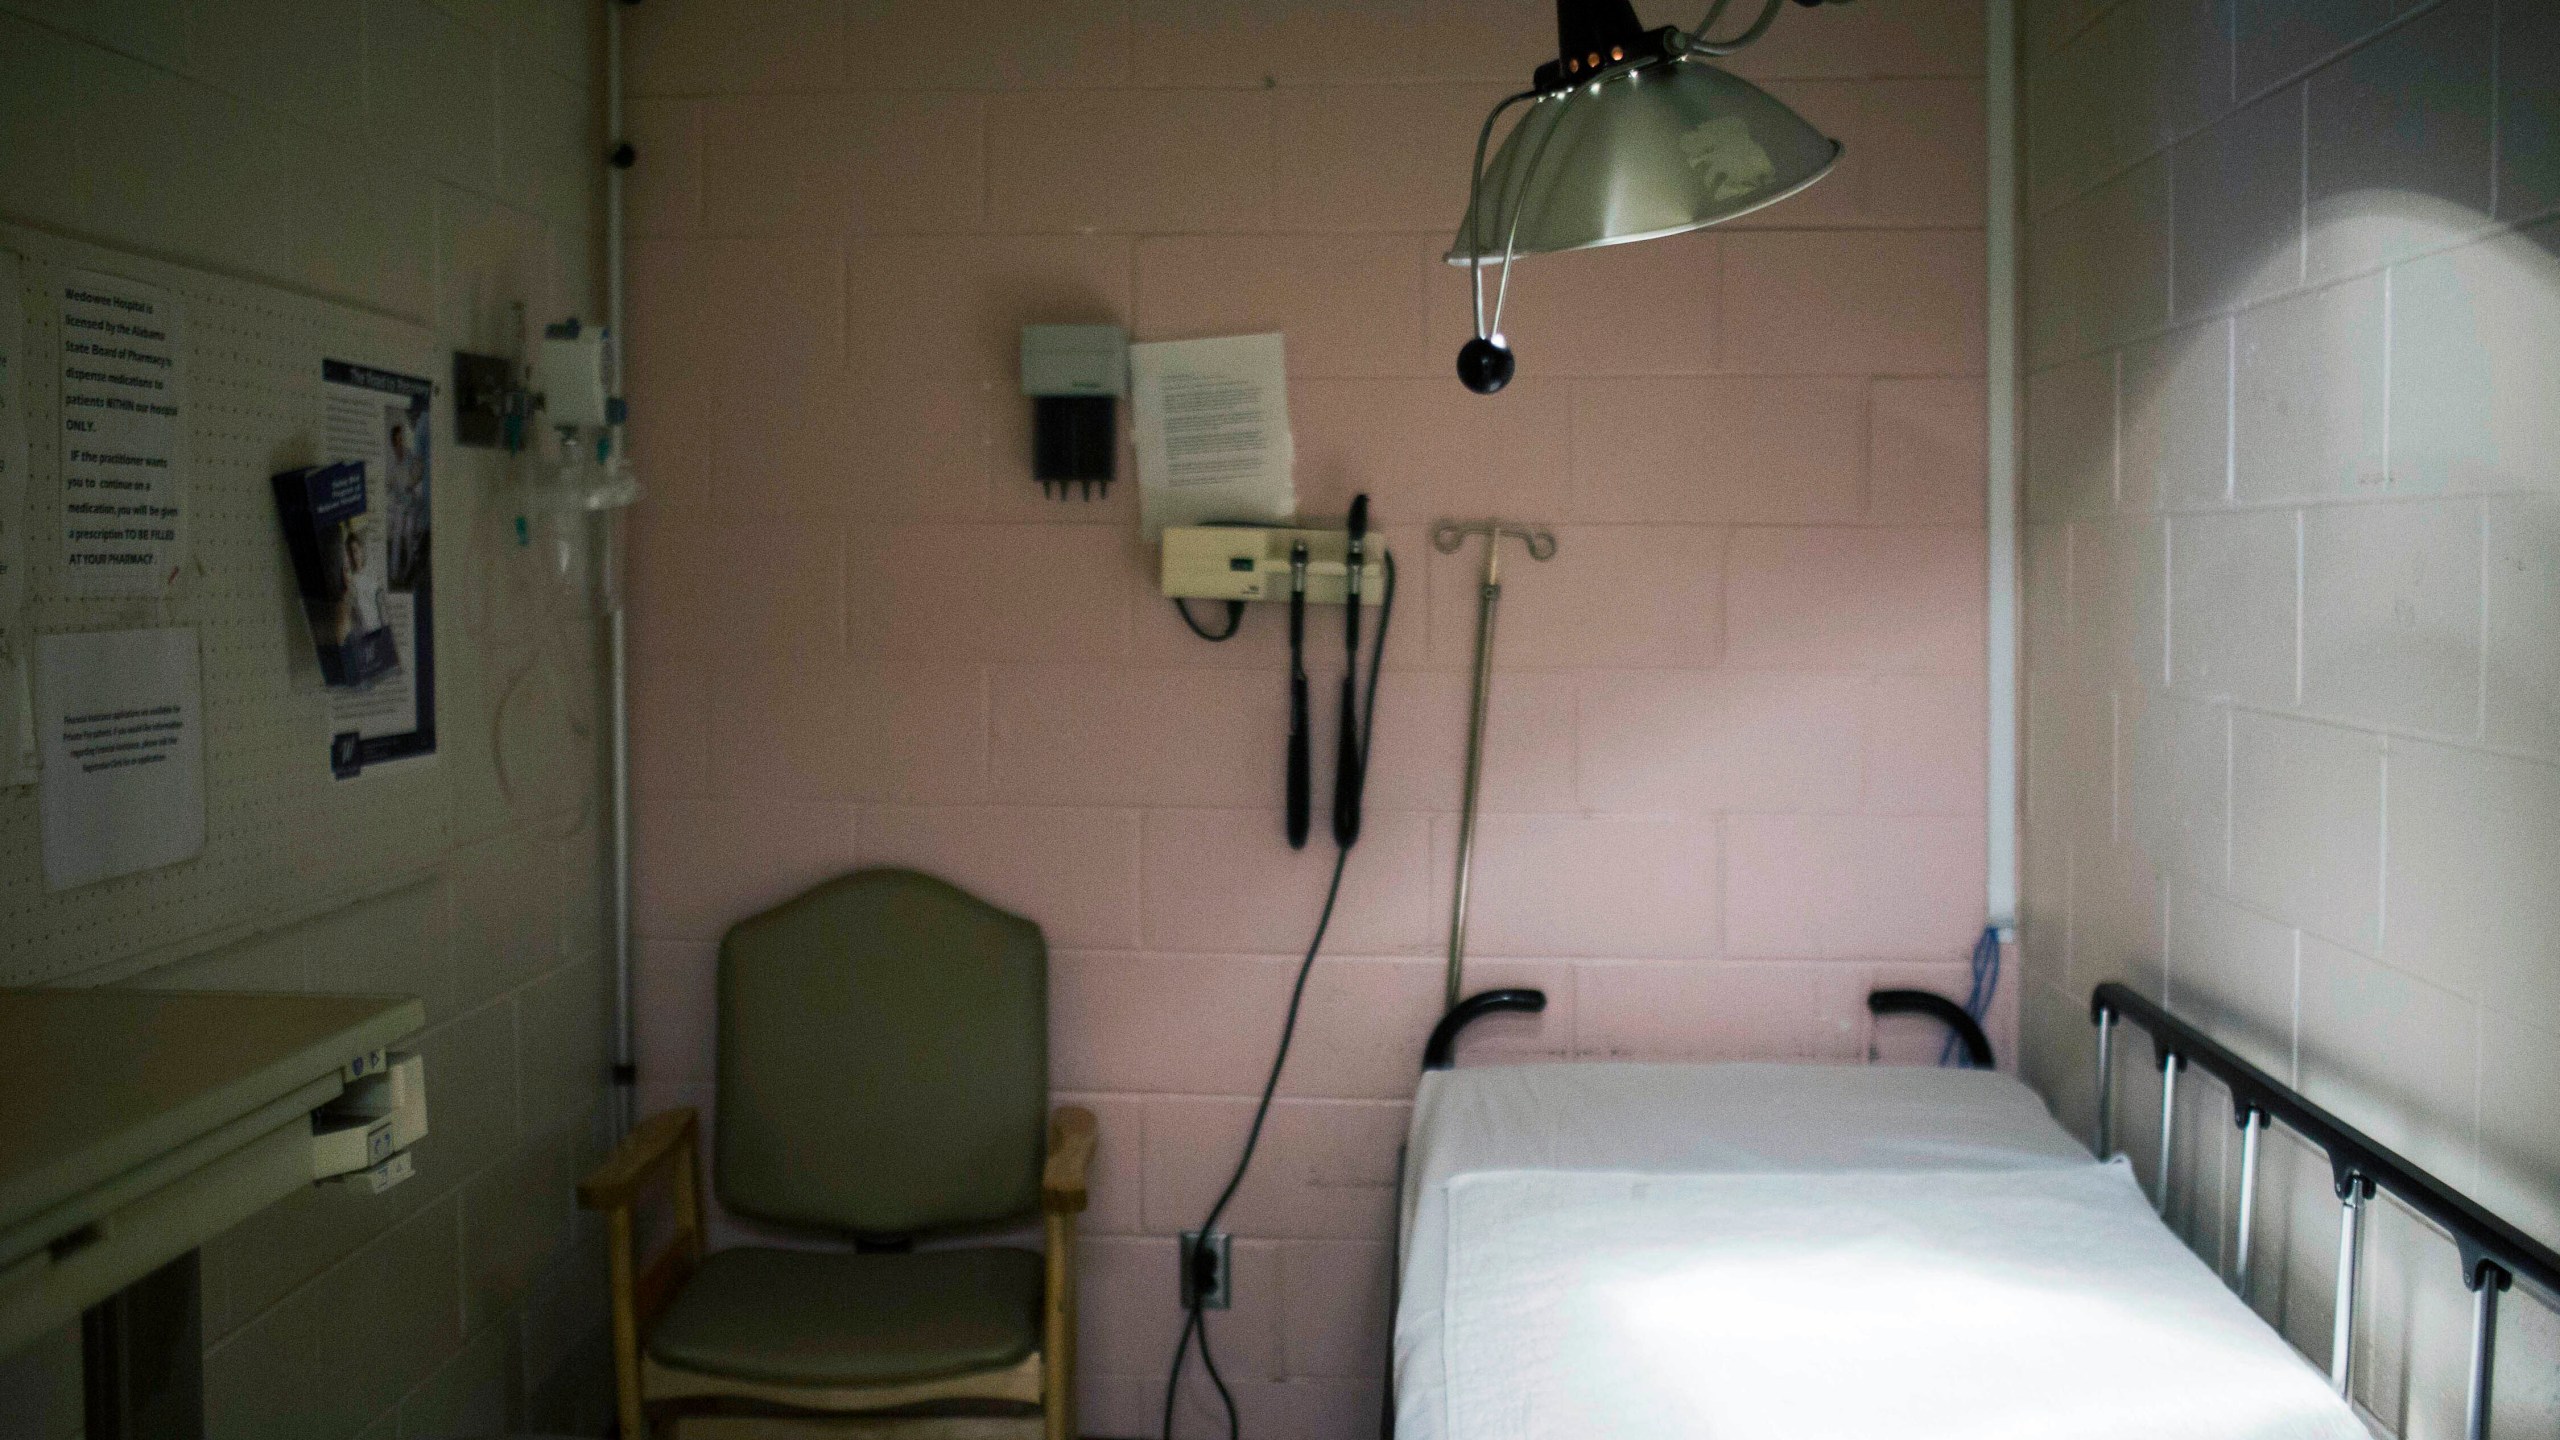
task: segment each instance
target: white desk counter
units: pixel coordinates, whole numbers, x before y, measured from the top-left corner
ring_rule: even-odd
[[[360,1067],[379,1067],[381,1050],[424,1025],[422,1002],[404,998],[51,989],[0,991],[0,1354],[92,1310],[241,1220],[314,1180],[314,1112],[338,1099]],[[94,1405],[101,1335],[91,1333],[88,1347]],[[192,1264],[184,1288],[192,1310]],[[91,1330],[114,1326],[91,1315]]]

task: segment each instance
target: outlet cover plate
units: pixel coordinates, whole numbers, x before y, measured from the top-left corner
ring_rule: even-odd
[[[1233,1271],[1230,1233],[1216,1232],[1209,1235],[1207,1244],[1216,1258],[1216,1284],[1198,1297],[1198,1307],[1204,1310],[1225,1310],[1230,1308]],[[1183,1262],[1179,1265],[1180,1301],[1185,1310],[1192,1308],[1194,1301],[1194,1273],[1189,1260],[1201,1242],[1202,1232],[1192,1230],[1181,1232],[1179,1252]]]

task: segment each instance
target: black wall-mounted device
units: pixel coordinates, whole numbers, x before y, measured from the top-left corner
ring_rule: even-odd
[[[1127,331],[1116,325],[1029,325],[1022,332],[1022,392],[1033,399],[1033,466],[1045,493],[1063,497],[1071,487],[1086,498],[1106,491],[1115,474],[1118,445],[1117,399],[1127,392]]]
[[[1112,396],[1045,395],[1034,397],[1034,474],[1045,490],[1062,493],[1068,485],[1081,485],[1089,495],[1097,485],[1106,491],[1115,474],[1117,431],[1117,403]]]

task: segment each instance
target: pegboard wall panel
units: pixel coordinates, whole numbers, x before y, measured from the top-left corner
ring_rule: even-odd
[[[285,918],[433,863],[448,847],[451,801],[434,756],[335,781],[328,770],[326,705],[272,503],[271,473],[318,460],[323,356],[439,379],[441,351],[422,327],[296,294],[0,224],[0,245],[23,256],[28,484],[27,629],[38,634],[179,625],[196,629],[201,659],[207,825],[206,848],[193,860],[60,893],[44,885],[36,787],[0,790],[0,984],[36,984],[123,970],[126,962],[229,928]],[[62,501],[58,405],[60,281],[72,271],[98,271],[163,287],[183,307],[184,411],[181,483],[188,541],[182,571],[161,599],[90,599],[65,595],[59,519]],[[450,406],[440,389],[431,430],[439,472],[449,465]],[[444,485],[436,487],[433,526],[440,549],[446,544]]]

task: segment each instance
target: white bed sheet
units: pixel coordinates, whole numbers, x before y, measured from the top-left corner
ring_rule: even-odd
[[[1765,1361],[1725,1375],[1735,1408],[1709,1427],[1688,1412],[1656,1405],[1651,1424],[1579,1413],[1557,1397],[1591,1393],[1573,1374],[1610,1375],[1578,1332],[1547,1336],[1551,1349],[1495,1350],[1451,1330],[1450,1317],[1502,1316],[1508,1308],[1564,1305],[1564,1292],[1591,1293],[1624,1258],[1612,1235],[1692,1216],[1690,1266],[1739,1265],[1746,1257],[1718,1248],[1735,1225],[1776,1240],[1764,1222],[1810,1202],[1849,1207],[1786,1239],[1792,1246],[1868,1223],[1849,1213],[1898,1187],[2007,1189],[2089,1234],[2089,1243],[2045,1257],[2075,1267],[2062,1315],[2128,1313],[2133,1335],[2145,1334],[2136,1312],[2167,1296],[2273,1348],[2238,1352],[2271,1389],[2277,1428],[2151,1429],[2153,1435],[2363,1437],[2349,1410],[2158,1224],[2118,1168],[2097,1166],[2017,1081],[1989,1073],[1882,1067],[1609,1064],[1480,1068],[1425,1075],[1408,1154],[1395,1356],[1400,1440],[1541,1440],[1564,1436],[1864,1436],[2125,1434],[2045,1409],[2022,1429],[1980,1428],[1987,1415],[1929,1417],[1907,1407],[1902,1428],[1875,1429],[1871,1413],[1835,1433],[1807,1427],[1800,1413],[1776,1429],[1751,1430],[1750,1377],[1784,1375]],[[2014,1352],[1962,1349],[1973,1368],[1953,1381],[1983,1394],[2054,1398],[2020,1377]],[[2105,1252],[2126,1230],[2149,1238],[2130,1252],[2155,1264],[2119,1275]],[[1952,1230],[1933,1243],[1962,1247],[1964,1205],[1916,1208]],[[2110,1208],[2072,1190],[2102,1177],[2135,1202]],[[2157,1385],[2159,1353],[2108,1355],[2106,1365],[2144,1367]],[[1803,1352],[1803,1364],[1838,1360],[1836,1348]],[[2110,1299],[2110,1278],[2149,1277]],[[1715,1279],[1729,1289],[1749,1265]]]

